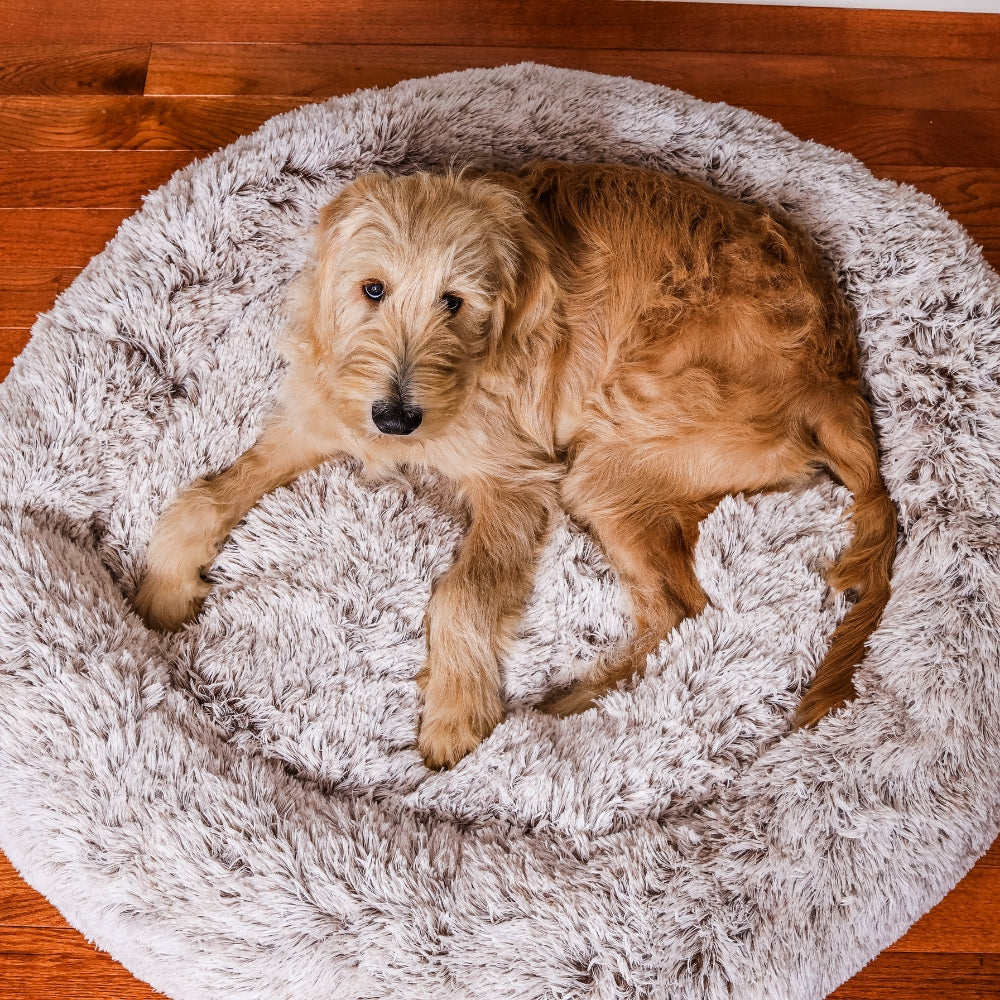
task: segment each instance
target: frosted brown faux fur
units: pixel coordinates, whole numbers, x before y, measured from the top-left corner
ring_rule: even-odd
[[[1000,282],[974,241],[925,195],[877,178],[846,154],[795,137],[755,114],[634,80],[526,64],[422,79],[305,106],[186,168],[145,203],[40,321],[0,395],[0,848],[87,938],[174,1000],[554,1000],[819,1000],[871,960],[950,890],[1000,832]],[[255,442],[285,371],[274,350],[287,322],[287,284],[303,271],[319,210],[359,173],[412,173],[459,161],[508,170],[538,157],[645,164],[784,211],[808,232],[857,315],[861,374],[901,532],[890,600],[855,675],[857,698],[816,725],[789,733],[789,721],[850,601],[828,598],[824,570],[850,538],[849,492],[825,476],[805,489],[726,497],[700,525],[695,568],[710,605],[673,631],[650,658],[644,680],[562,720],[532,708],[627,636],[627,600],[592,537],[558,513],[503,673],[504,722],[454,769],[427,771],[415,745],[423,697],[413,682],[425,659],[422,623],[432,585],[451,565],[465,527],[454,489],[432,472],[367,484],[351,460],[335,459],[262,499],[233,531],[207,574],[214,585],[196,620],[173,634],[152,633],[129,609],[157,517],[192,479],[225,469]]]
[[[261,496],[336,454],[354,455],[373,476],[405,463],[439,471],[456,483],[471,513],[470,529],[454,564],[434,588],[426,623],[428,647],[419,749],[430,767],[452,766],[479,744],[501,720],[500,671],[512,626],[519,620],[552,512],[561,506],[598,539],[631,598],[634,634],[616,653],[542,707],[558,715],[580,712],[609,689],[644,670],[647,657],[667,633],[707,604],[692,563],[699,523],[726,494],[787,488],[826,468],[853,492],[854,539],[827,577],[833,587],[858,592],[798,710],[797,722],[809,725],[853,696],[852,673],[887,601],[897,518],[880,476],[872,424],[860,387],[853,316],[804,233],[774,212],[730,200],[692,181],[634,167],[535,163],[514,174],[366,176],[347,186],[323,212],[313,259],[294,292],[295,314],[285,350],[291,363],[275,413],[257,443],[224,474],[194,483],[167,512],[153,537],[135,607],[152,626],[173,630],[195,615],[208,588],[201,575],[231,530]]]

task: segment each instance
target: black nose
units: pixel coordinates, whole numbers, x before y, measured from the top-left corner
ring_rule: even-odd
[[[407,435],[411,433],[420,425],[422,418],[422,411],[419,407],[406,405],[399,402],[384,400],[379,400],[372,404],[372,419],[378,430],[385,434],[402,435]]]

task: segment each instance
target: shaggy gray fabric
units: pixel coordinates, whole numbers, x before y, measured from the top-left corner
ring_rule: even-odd
[[[528,65],[414,81],[297,110],[184,171],[154,194],[44,318],[0,395],[0,844],[18,868],[86,934],[170,997],[256,1000],[485,998],[795,998],[819,998],[863,965],[954,885],[1000,828],[997,512],[999,287],[976,247],[927,197],[875,179],[851,157],[799,140],[752,114],[637,82]],[[795,495],[728,498],[703,525],[697,562],[712,607],[665,641],[645,681],[580,717],[553,721],[530,706],[625,630],[619,588],[592,542],[567,522],[555,527],[505,681],[511,717],[452,773],[428,773],[414,750],[424,603],[462,535],[461,513],[445,487],[428,477],[366,484],[347,463],[332,463],[263,501],[237,530],[212,572],[216,585],[198,622],[174,637],[148,633],[127,605],[157,513],[191,478],[226,466],[253,441],[280,370],[273,347],[282,323],[282,292],[303,261],[317,208],[358,171],[423,169],[447,162],[508,165],[539,156],[642,163],[700,178],[733,195],[781,205],[812,231],[859,311],[863,354],[889,484],[903,524],[892,599],[859,676],[859,701],[811,731],[788,734],[788,716],[846,603],[828,601],[821,567],[846,540],[845,492],[824,481]]]

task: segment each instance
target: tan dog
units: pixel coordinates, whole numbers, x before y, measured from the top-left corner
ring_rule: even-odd
[[[585,679],[542,706],[556,715],[581,711],[608,689],[644,670],[647,656],[668,632],[707,603],[692,566],[699,523],[725,494],[787,488],[824,467],[853,492],[854,539],[828,576],[832,587],[858,593],[800,707],[796,723],[809,725],[853,696],[852,673],[888,599],[897,520],[880,475],[870,414],[860,390],[853,317],[805,234],[768,210],[731,201],[691,181],[635,168],[542,163],[513,174],[365,176],[346,187],[322,213],[313,260],[296,285],[284,389],[259,441],[228,470],[190,486],[164,515],[151,542],[135,607],[150,626],[173,630],[196,614],[209,586],[200,578],[231,530],[258,498],[334,455],[355,455],[374,475],[404,462],[437,470],[455,483],[468,505],[472,523],[456,561],[434,588],[425,622],[428,647],[419,748],[429,767],[451,766],[476,747],[503,718],[499,687],[502,660],[532,583],[537,555],[553,510],[560,505],[598,539],[630,595],[635,637]]]

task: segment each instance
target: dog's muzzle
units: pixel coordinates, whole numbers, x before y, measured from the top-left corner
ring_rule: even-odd
[[[422,411],[420,407],[406,405],[400,402],[385,400],[379,400],[372,404],[372,420],[378,430],[383,433],[397,435],[407,435],[413,432],[420,424],[422,419]]]

